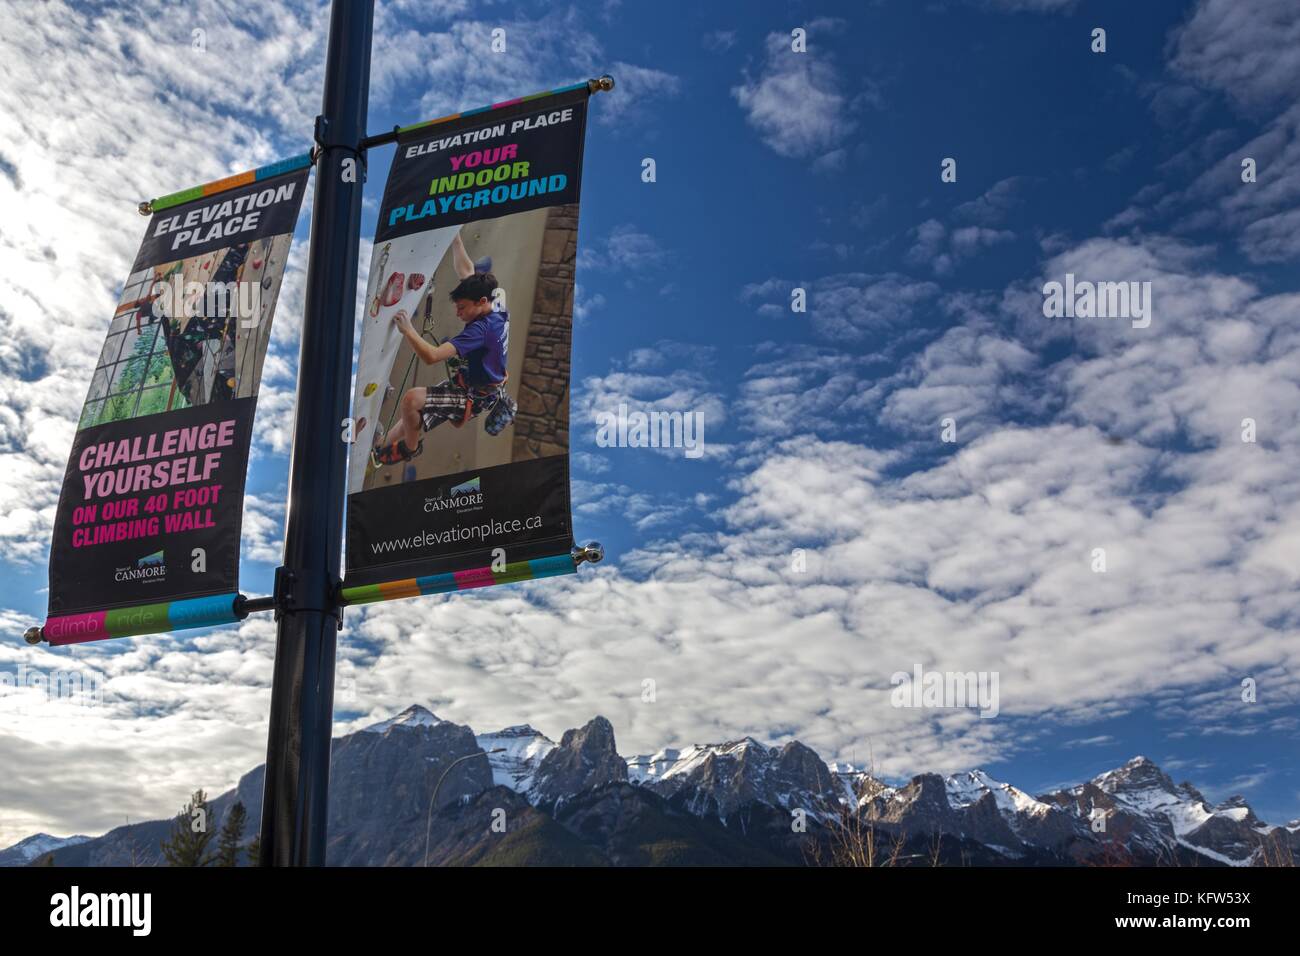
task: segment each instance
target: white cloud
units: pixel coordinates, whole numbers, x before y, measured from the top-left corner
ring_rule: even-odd
[[[1176,34],[1171,64],[1175,70],[1206,86],[1219,90],[1242,107],[1255,108],[1293,100],[1300,94],[1300,21],[1292,0],[1260,0],[1247,4],[1226,0],[1202,0],[1186,23]]]
[[[599,102],[593,112],[597,121],[602,124],[615,127],[642,122],[649,111],[649,102],[671,100],[681,92],[683,84],[679,77],[658,69],[638,66],[617,60],[608,70],[615,80],[615,89],[609,97],[598,97]]]
[[[588,243],[579,252],[579,268],[585,272],[589,270],[604,270],[612,272],[643,272],[659,267],[669,259],[669,254],[654,237],[629,223],[614,226],[603,243]]]
[[[971,258],[982,249],[1014,239],[1014,234],[1006,230],[999,230],[975,225],[958,227],[950,232],[942,223],[935,219],[930,219],[917,226],[912,232],[915,241],[905,256],[908,262],[915,265],[928,265],[937,276],[949,275],[958,261]]]
[[[778,154],[788,158],[807,159],[834,152],[857,124],[848,117],[848,99],[841,90],[841,81],[832,57],[826,50],[816,48],[816,37],[830,32],[834,21],[818,20],[807,25],[808,51],[803,53],[792,52],[792,38],[788,32],[770,33],[765,40],[765,62],[757,77],[749,77],[731,90],[748,121],[759,133],[764,142]],[[826,160],[824,156],[822,162],[837,166],[840,160]]]

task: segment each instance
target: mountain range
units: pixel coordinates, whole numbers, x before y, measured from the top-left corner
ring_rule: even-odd
[[[1205,866],[1294,865],[1300,856],[1300,820],[1278,827],[1261,822],[1241,796],[1212,805],[1189,782],[1177,783],[1143,756],[1076,786],[1033,796],[978,769],[954,775],[920,774],[894,786],[859,768],[828,764],[798,740],[773,748],[751,738],[625,758],[618,754],[613,727],[603,716],[565,732],[558,743],[525,724],[482,735],[414,705],[396,716],[333,740],[327,858],[329,865],[371,866],[450,865],[1190,865]],[[159,846],[174,822],[166,819],[121,826],[98,837],[55,838],[40,833],[0,852],[0,865],[110,866],[162,864]],[[245,773],[235,788],[209,801],[211,821],[218,828],[235,802],[243,802],[250,820],[260,820],[264,767]]]

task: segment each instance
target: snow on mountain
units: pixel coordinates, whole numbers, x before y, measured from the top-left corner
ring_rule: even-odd
[[[24,839],[9,847],[0,850],[0,866],[23,866],[54,850],[87,842],[93,838],[85,835],[77,835],[61,838],[44,833],[38,833]]]
[[[873,799],[890,800],[897,793],[896,788],[889,786],[873,776],[867,771],[847,762],[843,763],[831,762],[827,767],[842,784],[845,792],[844,800],[851,805],[859,806]]]
[[[681,757],[682,752],[675,749],[663,749],[652,755],[640,755],[627,758],[629,781],[634,784],[643,785],[658,779],[667,771],[676,766]]]
[[[361,732],[377,733],[382,734],[393,728],[409,729],[419,727],[434,727],[446,723],[427,709],[419,705],[413,705],[394,717],[364,728]]]
[[[1073,788],[1068,792],[1080,798],[1080,812],[1089,788],[1101,791],[1112,799],[1114,806],[1107,811],[1124,813],[1144,821],[1168,842],[1193,850],[1225,864],[1239,866],[1250,865],[1259,851],[1262,838],[1274,829],[1260,822],[1241,796],[1233,796],[1214,807],[1189,783],[1176,784],[1153,762],[1144,756],[1137,756],[1119,768],[1098,775],[1088,784]]]
[[[658,782],[677,776],[688,775],[698,768],[711,756],[717,755],[735,757],[743,755],[745,751],[755,748],[766,755],[767,748],[749,736],[741,740],[719,744],[691,745],[684,750],[664,749],[651,756],[639,756],[628,759],[629,781],[640,784]]]
[[[1130,808],[1148,816],[1158,814],[1167,819],[1175,834],[1180,839],[1208,822],[1214,815],[1199,792],[1187,784],[1177,785],[1145,756],[1137,756],[1120,768],[1099,775],[1091,781],[1100,789],[1115,796]]]
[[[558,744],[526,723],[479,735],[416,704],[390,718],[335,740],[331,760],[330,828],[332,862],[356,865],[404,860],[398,820],[427,818],[432,782],[450,774],[439,793],[439,806],[464,805],[496,784],[519,794],[534,810],[571,829],[591,826],[604,833],[640,834],[645,820],[660,820],[664,809],[720,819],[730,832],[745,836],[767,819],[788,830],[784,812],[802,809],[822,826],[837,827],[841,808],[852,807],[889,835],[950,835],[1008,858],[1034,863],[1087,863],[1121,854],[1139,865],[1183,863],[1199,858],[1236,866],[1300,859],[1300,820],[1273,827],[1258,820],[1244,798],[1235,795],[1213,806],[1189,783],[1176,784],[1148,758],[1138,757],[1083,784],[1034,797],[977,769],[945,777],[927,772],[892,787],[852,764],[827,763],[797,739],[771,748],[750,737],[625,759],[618,754],[612,724],[601,716],[565,733]],[[77,865],[118,865],[126,856],[124,837],[116,830],[103,836],[58,838],[40,832],[0,852],[0,866],[28,865],[48,853],[70,847]],[[253,813],[260,813],[261,767],[215,803],[241,798]],[[169,821],[150,821],[130,831],[132,841],[145,826],[152,846]],[[487,752],[489,761],[462,759]]]
[[[687,810],[699,816],[716,815],[725,820],[737,810],[755,802],[788,809],[802,809],[814,817],[829,814],[846,798],[842,782],[813,751],[797,741],[769,748],[748,736],[739,740],[717,744],[693,745],[681,751],[664,750],[650,757],[637,757],[628,762],[630,779],[670,799],[680,799]]]
[[[544,757],[556,747],[556,743],[527,724],[508,727],[495,733],[476,735],[477,744],[487,753],[492,770],[494,784],[504,786],[525,795],[534,786],[537,769]],[[502,749],[502,753],[491,753],[498,748]]]
[[[1006,814],[1024,813],[1041,816],[1051,812],[1051,807],[1009,784],[995,780],[982,770],[978,769],[945,778],[945,788],[951,807],[962,808],[972,805],[987,793],[992,794],[999,810]]]

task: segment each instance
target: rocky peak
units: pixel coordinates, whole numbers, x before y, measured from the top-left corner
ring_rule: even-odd
[[[495,784],[508,787],[522,794],[528,794],[535,784],[537,770],[545,756],[557,746],[554,742],[528,724],[510,726],[496,732],[477,736],[478,745],[487,753]]]
[[[434,727],[446,723],[426,708],[417,704],[410,706],[394,717],[363,728],[363,732],[383,734],[394,728],[409,729],[425,727]]]
[[[1145,756],[1137,756],[1130,760],[1120,768],[1099,775],[1091,781],[1101,789],[1113,794],[1121,794],[1144,790],[1157,790],[1167,794],[1179,795],[1179,790],[1170,778],[1153,762]]]
[[[598,716],[580,728],[567,730],[558,745],[545,754],[537,768],[529,794],[531,800],[538,805],[549,805],[584,790],[612,782],[628,782],[628,765],[617,753],[613,728],[606,718]]]
[[[717,815],[725,820],[741,808],[756,802],[789,809],[800,808],[814,815],[833,812],[846,797],[843,784],[814,751],[796,740],[779,747],[767,747],[750,737],[718,744],[694,745],[682,751],[662,751],[653,757],[633,760],[636,781],[677,802],[696,815]]]

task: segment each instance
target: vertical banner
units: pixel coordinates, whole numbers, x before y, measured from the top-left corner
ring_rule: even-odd
[[[349,467],[345,599],[353,603],[491,584],[572,571],[568,443],[570,354],[581,171],[589,89],[583,84],[402,130],[381,207],[367,289],[353,411],[353,444]]]
[[[116,309],[89,384],[56,512],[50,559],[49,615],[44,634],[54,645],[231,620],[237,589],[244,484],[256,399],[276,302],[311,163],[306,156],[155,201],[149,227]]]

